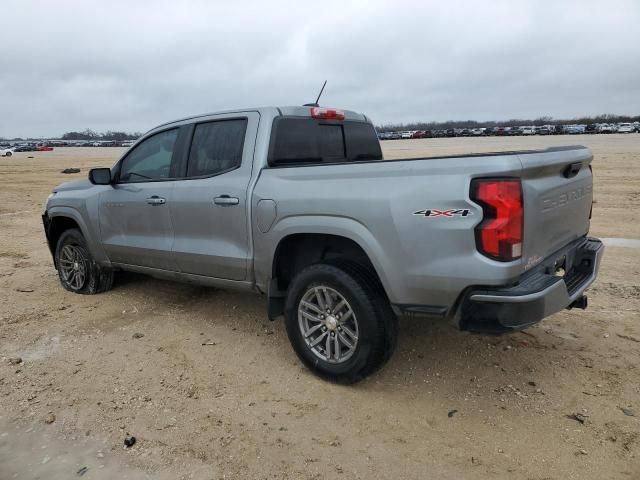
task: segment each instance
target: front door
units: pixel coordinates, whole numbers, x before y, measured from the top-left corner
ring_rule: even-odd
[[[250,259],[249,242],[249,228],[247,191],[251,176],[255,141],[259,118],[257,111],[245,113],[215,116],[215,120],[208,120],[193,125],[191,144],[183,172],[185,177],[175,184],[169,208],[174,228],[174,240],[173,247],[174,257],[181,272],[224,279],[245,280]]]
[[[116,168],[116,182],[113,187],[100,195],[99,215],[101,239],[109,259],[115,263],[175,271],[177,269],[172,257],[173,231],[169,208],[176,177],[174,165],[178,163],[176,158],[182,153],[178,151],[180,129],[174,128],[153,135],[145,139],[127,154]]]

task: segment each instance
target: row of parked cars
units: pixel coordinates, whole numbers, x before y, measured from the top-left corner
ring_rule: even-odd
[[[49,141],[34,143],[35,142],[13,144],[5,143],[0,143],[0,156],[5,157],[10,157],[14,153],[19,152],[52,151],[56,147],[68,146],[85,147],[108,147],[112,146],[117,147],[129,147],[133,145],[134,141],[99,141],[95,142],[89,141],[72,141],[68,142],[64,141]]]
[[[10,157],[13,153],[18,152],[47,151],[51,151],[55,148],[45,144],[18,144],[14,145],[6,144],[0,144],[0,156],[5,157]]]
[[[386,140],[420,138],[457,137],[501,136],[579,134],[622,133],[629,133],[640,132],[640,122],[633,123],[621,123],[615,124],[611,123],[591,124],[554,125],[532,126],[497,127],[458,128],[444,129],[397,131],[378,132],[379,140]]]
[[[78,141],[64,142],[64,145],[59,146],[85,147],[130,147],[136,142],[133,140],[120,141],[110,140],[104,140],[100,141]]]

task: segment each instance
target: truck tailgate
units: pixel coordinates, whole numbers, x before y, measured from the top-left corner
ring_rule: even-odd
[[[525,269],[529,269],[551,254],[570,242],[586,234],[589,229],[592,200],[592,174],[590,166],[593,157],[590,151],[584,147],[576,146],[556,148],[541,152],[523,153],[519,155],[522,166],[522,182],[524,206],[524,232],[523,261]]]

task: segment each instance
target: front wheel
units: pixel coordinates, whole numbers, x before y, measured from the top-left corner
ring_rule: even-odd
[[[315,373],[326,379],[341,383],[355,383],[380,368],[387,361],[394,349],[397,335],[397,319],[391,310],[383,289],[374,273],[365,266],[345,261],[341,262],[316,264],[305,268],[294,277],[288,290],[285,312],[287,333],[294,349],[303,363]]]
[[[83,234],[77,229],[70,229],[63,232],[56,244],[55,261],[60,281],[65,289],[75,293],[84,294],[95,294],[109,290],[113,283],[113,271],[104,269],[97,264],[89,252]]]

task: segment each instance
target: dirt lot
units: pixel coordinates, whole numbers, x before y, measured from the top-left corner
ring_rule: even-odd
[[[287,341],[282,322],[268,322],[262,297],[173,284],[136,275],[120,275],[113,291],[97,296],[76,296],[59,286],[39,220],[46,196],[57,183],[86,176],[88,167],[111,165],[122,149],[60,149],[53,152],[23,153],[0,161],[0,479],[67,479],[82,475],[87,479],[354,478],[437,479],[639,479],[640,470],[640,248],[608,247],[598,282],[589,292],[590,309],[557,314],[528,331],[498,338],[458,333],[448,324],[418,319],[403,319],[397,352],[385,369],[360,385],[345,387],[324,383],[302,368]],[[640,135],[459,139],[392,141],[383,143],[387,158],[538,147],[579,142],[593,148],[596,192],[592,233],[599,236],[640,239]],[[124,450],[123,439],[128,432],[138,438],[134,447]],[[61,175],[64,167],[81,167],[79,175]],[[12,357],[20,357],[23,363],[11,364]]]

